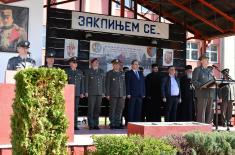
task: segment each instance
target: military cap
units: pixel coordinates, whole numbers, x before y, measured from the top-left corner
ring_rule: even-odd
[[[115,59],[110,62],[113,64],[121,63],[122,62],[118,59]]]
[[[224,74],[229,74],[229,70],[230,69],[226,68],[222,70],[221,73]]]
[[[72,57],[68,60],[69,64],[70,62],[77,63],[78,62],[78,58],[76,57]]]
[[[200,56],[198,60],[200,60],[200,61],[204,59],[209,59],[209,57],[204,54]]]
[[[48,50],[46,54],[46,57],[49,58],[54,58],[56,54],[56,52],[55,51],[51,49],[52,50]]]
[[[208,66],[207,69],[209,69],[211,72],[213,69],[213,67],[212,66]]]
[[[186,65],[185,70],[192,69],[192,66],[190,65]]]
[[[96,62],[94,61],[98,61],[98,58],[93,58],[91,61],[91,63]]]
[[[21,47],[28,48],[30,47],[30,42],[28,41],[22,40],[24,41],[20,41],[17,45],[17,47]]]

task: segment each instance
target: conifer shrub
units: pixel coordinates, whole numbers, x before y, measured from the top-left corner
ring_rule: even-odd
[[[13,155],[63,155],[67,154],[66,149],[66,145],[67,139],[66,132],[68,125],[68,121],[65,115],[65,101],[63,95],[63,89],[65,86],[67,79],[67,77],[64,71],[60,69],[36,68],[31,68],[20,71],[15,75],[16,85],[15,96],[14,101],[12,106],[13,110],[13,114],[11,117],[11,126],[12,132],[11,137],[12,149]]]

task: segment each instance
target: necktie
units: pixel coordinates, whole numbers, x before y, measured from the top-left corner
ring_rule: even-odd
[[[138,79],[139,79],[139,76],[138,71],[135,71],[135,73]]]

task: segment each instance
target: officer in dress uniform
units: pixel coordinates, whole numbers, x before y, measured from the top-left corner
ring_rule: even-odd
[[[110,121],[110,129],[122,129],[123,127],[121,124],[121,120],[122,114],[124,107],[126,94],[125,77],[125,73],[121,71],[121,69],[120,60],[116,59],[115,59],[111,62],[113,65],[113,69],[107,72],[106,77],[105,85],[106,87],[106,97],[109,101],[110,105],[109,117]]]
[[[83,74],[81,70],[77,69],[78,64],[77,63],[78,60],[77,57],[73,57],[69,59],[69,63],[70,67],[66,72],[68,76],[68,83],[70,84],[74,84],[75,86],[75,95],[74,118],[74,128],[75,130],[79,130],[77,122],[78,112],[79,99],[84,97],[84,79]]]
[[[85,94],[87,98],[88,96],[88,125],[90,130],[95,129],[97,130],[100,129],[98,125],[99,125],[99,120],[100,108],[102,100],[102,97],[104,97],[105,91],[105,74],[103,70],[99,68],[99,62],[97,58],[95,58],[91,60],[91,68],[86,71],[85,74]]]
[[[17,44],[17,51],[19,54],[19,56],[10,58],[8,62],[7,69],[8,70],[19,70],[30,67],[34,67],[35,65],[35,60],[32,60],[34,59],[28,57],[28,52],[29,54],[28,50],[30,46],[30,42],[28,41],[22,41]]]
[[[51,49],[52,50],[48,50],[48,52],[46,54],[46,61],[45,65],[44,65],[40,67],[45,67],[50,68],[57,67],[54,65],[54,61],[56,53],[55,51]]]
[[[2,20],[2,25],[3,25],[0,30],[0,50],[9,51],[15,51],[16,46],[19,42],[27,39],[27,34],[25,30],[19,26],[15,24],[14,25],[13,13],[12,9],[6,8],[8,9],[5,9],[0,12]]]

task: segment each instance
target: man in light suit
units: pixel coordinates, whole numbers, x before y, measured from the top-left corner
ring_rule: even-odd
[[[222,121],[222,125],[225,126],[231,126],[231,122],[230,121],[232,117],[233,105],[233,103],[235,99],[235,88],[234,84],[230,84],[226,85],[220,89],[219,97],[222,99],[221,110],[222,118],[221,116]],[[223,74],[223,79],[228,80],[230,79],[228,77],[229,73],[229,69],[225,69],[221,71]]]
[[[201,66],[195,68],[193,72],[192,78],[192,82],[195,88],[195,95],[197,99],[197,114],[196,118],[197,122],[208,123],[212,123],[213,115],[212,111],[213,112],[212,108],[213,100],[215,97],[215,89],[213,88],[201,88],[202,85],[210,81],[210,80],[214,80],[214,78],[212,74],[212,70],[208,67],[208,62],[209,58],[205,55],[203,55],[199,58],[201,65]]]
[[[176,76],[176,72],[175,67],[171,66],[169,66],[168,69],[168,75],[163,79],[162,86],[162,90],[163,102],[165,102],[165,118],[166,122],[171,121],[169,122],[174,122],[176,121],[177,109],[178,103],[182,102],[181,101],[180,90],[180,82],[178,78]]]
[[[145,96],[145,83],[143,73],[142,73],[138,70],[139,66],[139,64],[138,60],[133,60],[131,64],[132,69],[126,73],[126,90],[127,96],[130,100],[129,99],[128,110],[128,121],[131,122],[137,122],[141,121],[142,102],[142,101]]]

